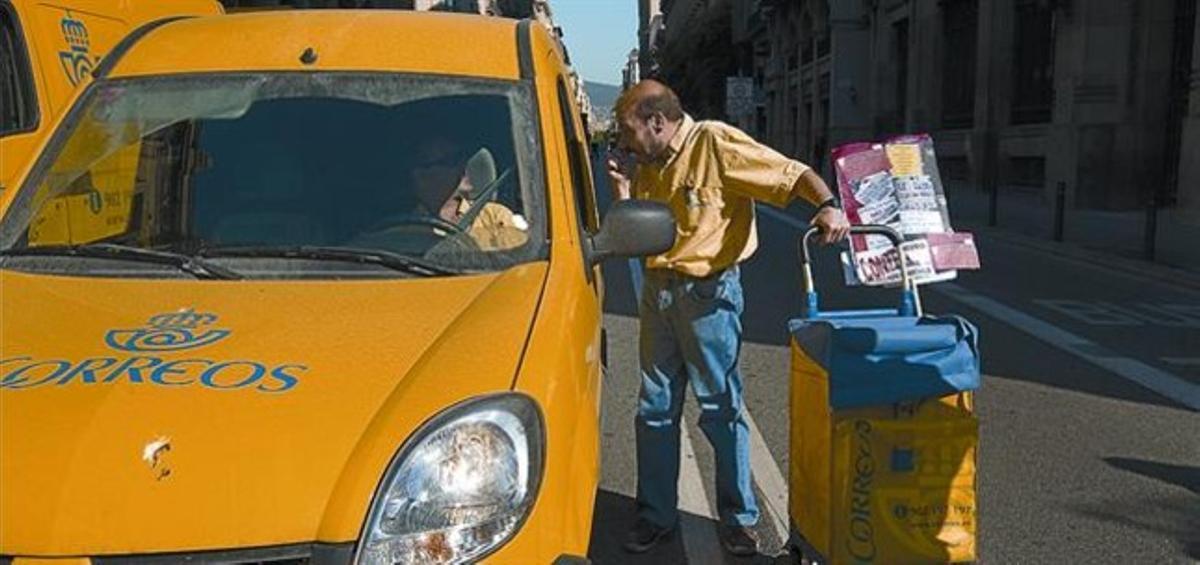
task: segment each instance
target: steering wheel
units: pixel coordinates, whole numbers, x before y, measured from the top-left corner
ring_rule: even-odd
[[[423,251],[430,251],[444,242],[451,248],[463,251],[478,251],[478,245],[467,233],[476,219],[500,187],[508,180],[512,178],[511,166],[490,182],[473,193],[469,208],[463,213],[458,222],[451,222],[438,216],[407,212],[388,215],[374,222],[360,232],[354,239],[360,241],[396,240],[395,236],[408,235],[415,239],[430,241],[428,245],[420,246]]]
[[[433,216],[409,212],[405,212],[386,216],[374,222],[361,232],[365,234],[369,234],[407,227],[424,227],[436,234],[436,229],[448,232],[447,234],[438,234],[444,236],[464,233],[464,228],[455,223],[446,220],[438,216]]]

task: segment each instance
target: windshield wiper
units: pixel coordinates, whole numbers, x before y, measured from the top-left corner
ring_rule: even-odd
[[[415,257],[381,250],[346,247],[301,245],[303,246],[244,246],[205,248],[200,250],[200,255],[207,257],[261,257],[340,261],[376,265],[411,274],[426,276],[449,275],[460,274],[465,271],[446,267]]]
[[[60,245],[14,248],[0,250],[0,256],[72,256],[145,262],[173,266],[199,279],[210,279],[233,280],[244,278],[239,273],[211,263],[199,257],[180,253],[142,248],[114,243],[92,243],[77,245]]]

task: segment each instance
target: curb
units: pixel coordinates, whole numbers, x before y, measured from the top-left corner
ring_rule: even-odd
[[[1025,247],[1063,258],[1116,271],[1192,291],[1200,292],[1200,272],[1193,271],[1090,249],[1068,242],[1059,242],[1028,236],[998,228],[993,228],[978,224],[971,223],[958,226],[964,231],[1005,243]]]

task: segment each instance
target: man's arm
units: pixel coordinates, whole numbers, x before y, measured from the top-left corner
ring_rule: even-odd
[[[781,154],[732,126],[722,124],[712,126],[712,147],[719,164],[723,183],[726,188],[762,202],[784,209],[795,198],[803,198],[819,208],[810,223],[822,229],[822,242],[828,244],[844,239],[849,232],[849,225],[841,209],[828,205],[834,194],[820,176],[805,165]]]
[[[821,242],[827,244],[840,241],[848,235],[850,227],[849,223],[830,189],[821,177],[809,168],[797,180],[792,189],[794,196],[802,198],[814,205],[819,207],[809,224],[819,227],[822,232]]]

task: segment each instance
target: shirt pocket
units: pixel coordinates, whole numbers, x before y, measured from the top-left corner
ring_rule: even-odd
[[[720,186],[708,185],[686,186],[681,191],[687,226],[690,232],[699,231],[705,231],[705,227],[710,228],[720,221],[721,213],[724,204]]]

